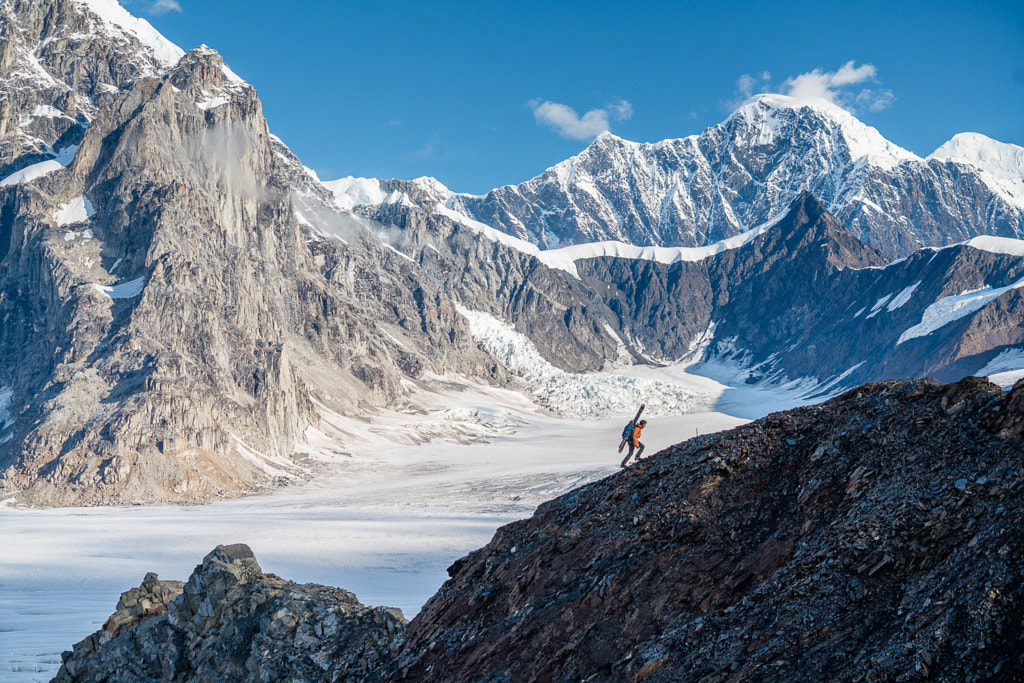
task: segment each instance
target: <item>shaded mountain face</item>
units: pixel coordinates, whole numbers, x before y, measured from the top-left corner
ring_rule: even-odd
[[[615,476],[587,485],[539,507],[533,517],[501,528],[488,545],[451,565],[447,582],[408,625],[380,608],[370,611],[336,588],[294,585],[261,573],[247,548],[229,545],[212,552],[185,585],[149,577],[125,595],[106,627],[73,648],[56,680],[170,678],[201,681],[218,674],[238,680],[353,675],[353,653],[363,653],[358,680],[391,681],[513,680],[672,681],[916,680],[1017,680],[1024,651],[1019,627],[1024,615],[1021,574],[1024,569],[1024,381],[1007,392],[979,378],[951,384],[906,380],[865,385],[820,405],[773,414],[741,428],[680,443]],[[142,596],[150,601],[148,613],[134,607]]]
[[[948,381],[976,372],[999,354],[1024,342],[1019,310],[1024,263],[1018,241],[993,243],[1009,253],[966,245],[917,252],[908,259],[890,263],[884,254],[858,241],[812,197],[804,193],[792,206],[784,219],[749,244],[694,263],[667,264],[600,257],[576,264],[584,280],[612,283],[604,303],[624,321],[625,335],[656,358],[679,358],[699,347],[704,359],[735,361],[751,369],[749,380],[841,377],[844,385],[901,376],[935,376]],[[958,297],[970,298],[977,291],[976,304],[960,307]]]
[[[606,240],[653,246],[704,246],[752,229],[780,214],[802,191],[813,193],[855,236],[896,258],[927,246],[944,246],[980,235],[1024,238],[1024,173],[1018,166],[1013,180],[1000,179],[977,165],[977,159],[962,151],[924,160],[890,142],[840,108],[825,101],[800,100],[768,94],[743,105],[724,122],[697,136],[641,145],[604,133],[579,155],[561,163],[525,183],[497,188],[483,196],[456,194],[440,189],[434,199],[476,220],[546,248]],[[1010,156],[1021,148],[1003,144]]]

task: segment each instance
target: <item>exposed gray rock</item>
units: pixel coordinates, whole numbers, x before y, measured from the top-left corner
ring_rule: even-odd
[[[504,372],[476,346],[448,294],[419,281],[416,264],[381,242],[367,223],[348,216],[347,239],[324,238],[298,222],[290,183],[293,169],[269,133],[256,92],[226,69],[215,51],[199,47],[162,78],[137,78],[113,102],[97,111],[69,167],[23,184],[0,189],[0,320],[0,340],[7,351],[0,359],[0,386],[12,387],[11,421],[0,444],[0,487],[35,505],[88,504],[164,500],[194,502],[240,493],[298,472],[289,456],[307,426],[317,422],[312,396],[346,415],[397,404],[405,391],[401,382],[448,372],[500,382]]]
[[[365,681],[369,672],[385,665],[404,638],[405,619],[397,608],[366,608],[348,591],[311,584],[299,585],[263,572],[247,545],[217,546],[195,570],[187,583],[159,581],[150,573],[139,588],[126,592],[103,629],[75,645],[73,651],[64,653],[64,662],[54,681],[107,681],[111,683],[137,681]]]
[[[78,143],[88,122],[97,110],[114,99],[120,91],[136,78],[161,74],[174,65],[182,52],[153,31],[140,33],[136,28],[146,28],[124,13],[124,26],[97,15],[87,4],[70,0],[10,0],[0,5],[0,71],[4,76],[0,85],[0,179],[31,163],[54,157],[52,152]]]

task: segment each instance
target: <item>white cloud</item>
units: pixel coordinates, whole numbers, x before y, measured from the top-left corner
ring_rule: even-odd
[[[771,74],[767,71],[763,71],[755,76],[748,74],[741,75],[737,80],[736,87],[742,101],[752,96],[755,92],[764,91],[771,81]]]
[[[862,89],[855,93],[850,92],[850,87],[869,82],[877,82],[877,69],[871,64],[856,66],[853,59],[834,72],[824,72],[819,69],[793,77],[788,78],[782,85],[783,93],[797,98],[817,98],[824,99],[852,110],[854,106],[865,107],[872,112],[877,112],[888,108],[896,99],[893,91],[885,89]]]
[[[581,117],[575,110],[566,105],[549,101],[542,101],[538,99],[529,103],[537,122],[551,127],[563,137],[570,139],[585,140],[610,130],[610,121],[626,120],[632,116],[633,112],[632,104],[624,100],[607,105],[603,108],[590,110]]]
[[[150,3],[147,11],[152,14],[165,14],[169,12],[183,13],[183,9],[177,0],[155,0]]]
[[[856,102],[859,107],[865,107],[872,112],[878,112],[890,107],[896,98],[893,92],[887,89],[874,90],[870,89],[863,89],[856,97]]]
[[[869,63],[856,66],[854,60],[850,60],[834,72],[827,72],[817,69],[786,79],[778,89],[772,86],[770,73],[766,71],[756,75],[744,74],[737,79],[736,88],[738,99],[733,102],[726,102],[726,108],[732,109],[756,94],[777,92],[797,98],[824,99],[852,111],[856,109],[878,112],[890,107],[897,97],[890,89],[857,88],[865,83],[878,83],[876,67]]]

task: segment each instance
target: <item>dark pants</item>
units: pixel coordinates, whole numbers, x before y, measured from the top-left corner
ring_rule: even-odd
[[[644,444],[641,442],[637,442],[638,448],[631,442],[629,442],[628,447],[629,449],[626,456],[620,466],[624,468],[634,454],[634,450],[636,447],[636,459],[638,462],[644,449]]]

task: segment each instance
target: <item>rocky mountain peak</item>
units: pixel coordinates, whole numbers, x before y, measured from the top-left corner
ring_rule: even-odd
[[[885,255],[854,237],[834,216],[829,213],[824,205],[808,191],[803,191],[790,205],[784,217],[758,241],[764,243],[763,250],[774,252],[774,257],[800,264],[805,267],[816,259],[804,252],[813,248],[816,254],[835,269],[878,266],[890,261]]]
[[[134,18],[113,0],[10,0],[0,4],[0,60],[4,73],[0,96],[0,177],[46,159],[53,159],[60,150],[77,144],[85,127],[96,112],[117,97],[122,89],[137,78],[159,76],[177,63],[183,52],[164,38],[145,21]]]
[[[215,50],[203,45],[188,52],[181,59],[167,74],[167,79],[176,87],[183,90],[204,90],[210,93],[219,93],[225,90],[235,90],[249,86],[225,64],[221,55]]]
[[[632,143],[609,134],[597,137],[583,152],[554,166],[526,183],[493,189],[484,196],[453,195],[446,206],[480,222],[546,248],[601,241],[618,241],[636,245],[687,247],[708,245],[761,226],[782,214],[790,202],[804,191],[811,191],[856,237],[897,258],[924,246],[946,246],[982,233],[1016,238],[1024,235],[1024,181],[1002,179],[972,166],[932,158],[927,162],[892,142],[842,108],[825,100],[762,94],[743,103],[729,118],[697,135],[653,143]],[[1004,147],[998,169],[1015,168],[1012,151]]]

